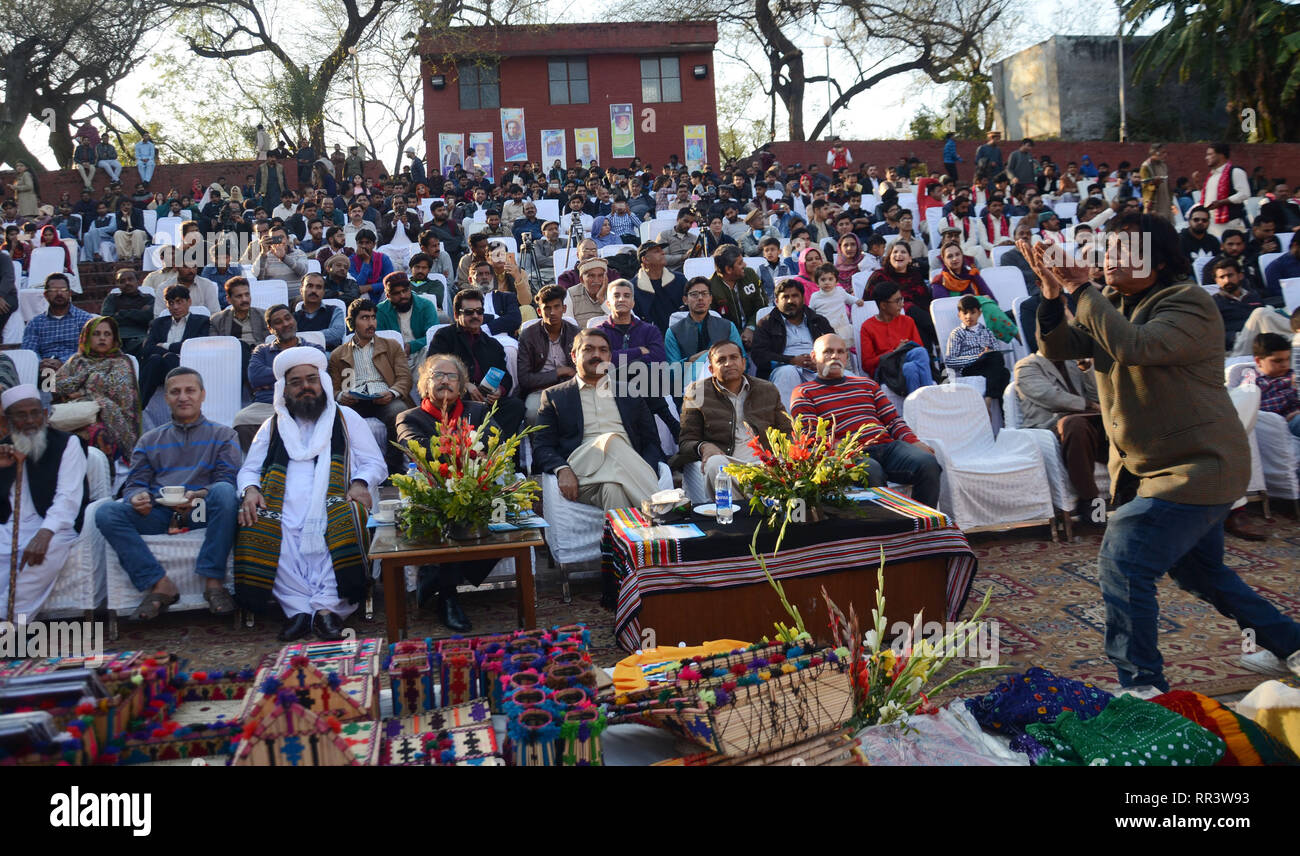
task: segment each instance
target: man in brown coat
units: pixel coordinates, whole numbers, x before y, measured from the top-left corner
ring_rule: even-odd
[[[747,442],[757,436],[766,448],[766,430],[772,426],[788,434],[793,428],[778,388],[770,382],[745,375],[746,361],[740,349],[733,341],[725,340],[712,345],[708,353],[711,376],[702,378],[687,387],[682,410],[678,453],[670,463],[675,468],[683,470],[689,488],[711,497],[711,479],[717,475],[719,468],[733,462],[752,462],[757,458]],[[695,482],[695,462],[704,478],[702,487]]]
[[[1049,262],[1046,245],[1018,244],[1038,276],[1043,300],[1037,311],[1039,351],[1050,360],[1093,358],[1104,427],[1111,443],[1109,466],[1114,499],[1121,506],[1110,516],[1099,554],[1100,585],[1106,608],[1106,651],[1118,671],[1120,684],[1141,693],[1169,690],[1157,641],[1156,581],[1164,574],[1252,632],[1256,642],[1274,656],[1265,666],[1300,674],[1300,626],[1258,595],[1224,564],[1224,522],[1234,501],[1246,491],[1251,458],[1245,432],[1223,384],[1222,320],[1207,292],[1187,281],[1188,265],[1172,226],[1162,218],[1133,212],[1118,216],[1108,235],[1104,291],[1088,281],[1089,269]],[[1076,297],[1075,319],[1067,322],[1062,291]]]
[[[388,443],[381,444],[391,471],[400,471],[403,457],[391,444],[396,438],[396,417],[413,406],[410,396],[412,377],[403,345],[395,340],[377,336],[376,308],[367,298],[358,298],[348,308],[348,325],[354,332],[353,338],[343,343],[331,353],[328,366],[338,403],[349,407],[362,416],[378,418],[385,426]]]

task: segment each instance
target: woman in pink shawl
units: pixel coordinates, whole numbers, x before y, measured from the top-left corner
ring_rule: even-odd
[[[816,282],[816,269],[825,263],[825,259],[819,247],[808,247],[801,251],[798,257],[798,275],[792,278],[803,284],[805,293],[805,306],[818,289]]]

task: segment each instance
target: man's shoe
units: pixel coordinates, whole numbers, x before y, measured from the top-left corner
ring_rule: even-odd
[[[1265,533],[1261,533],[1249,528],[1243,520],[1244,516],[1243,512],[1239,509],[1232,512],[1225,521],[1225,532],[1243,540],[1260,542],[1267,540],[1269,536]]]
[[[317,637],[325,641],[337,641],[343,638],[344,621],[341,617],[331,612],[325,611],[316,614],[312,626]]]
[[[312,627],[312,614],[302,613],[291,617],[278,635],[278,640],[284,642],[292,642],[305,637],[311,633]]]
[[[453,631],[459,633],[469,632],[473,626],[463,611],[455,594],[450,595],[443,595],[439,597],[438,609],[440,618],[443,624]]]
[[[1271,652],[1263,649],[1250,653],[1241,655],[1237,663],[1248,670],[1259,674],[1271,676],[1285,676],[1291,674],[1286,663]]]

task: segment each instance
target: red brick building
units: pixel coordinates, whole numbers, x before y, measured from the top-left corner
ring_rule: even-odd
[[[630,131],[635,156],[658,167],[674,154],[686,162],[685,126],[704,126],[703,158],[716,166],[718,158],[713,50],[718,38],[715,22],[655,23],[638,22],[454,28],[446,38],[432,38],[426,31],[421,44],[427,162],[430,170],[438,168],[445,150],[438,135],[462,135],[461,160],[473,151],[469,136],[491,134],[493,173],[498,176],[507,168],[506,156],[526,145],[526,161],[541,162],[548,170],[554,161],[556,134],[549,135],[550,151],[543,151],[543,131],[563,131],[565,167],[595,150],[575,140],[575,129],[597,129],[599,164],[625,168],[633,159],[626,145]],[[623,146],[615,152],[611,105],[628,105],[619,124]],[[503,125],[513,132],[522,125],[522,139],[511,139],[511,152],[506,152]],[[521,125],[507,124],[519,117],[508,112],[523,109]]]

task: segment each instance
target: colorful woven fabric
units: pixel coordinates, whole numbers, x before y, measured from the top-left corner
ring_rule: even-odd
[[[1174,712],[1209,730],[1225,742],[1226,750],[1218,766],[1298,765],[1300,761],[1291,750],[1254,722],[1228,709],[1212,698],[1191,691],[1173,691],[1154,698],[1153,702]]]
[[[1054,721],[1027,725],[1027,732],[1048,749],[1047,754],[1034,760],[1036,764],[1047,766],[1105,765],[1110,766],[1212,766],[1224,756],[1225,744],[1219,737],[1192,721],[1160,705],[1129,695],[1113,698],[1102,712],[1084,722],[1072,711],[1063,713]]]
[[[761,533],[758,549],[767,556],[768,571],[777,579],[813,576],[855,567],[876,568],[883,547],[888,565],[942,555],[947,561],[946,620],[955,620],[969,594],[978,563],[963,533],[932,509],[880,488],[873,488],[879,499],[855,504],[852,510],[833,512],[828,519],[809,526],[792,526],[787,531],[778,556],[772,558],[775,531]],[[607,512],[602,548],[603,569],[618,587],[615,630],[620,647],[631,653],[641,647],[639,616],[643,595],[682,589],[719,589],[766,582],[766,578],[749,553],[752,518],[742,515],[737,525],[721,527],[711,520],[692,519],[707,536],[673,541],[640,541],[628,536],[628,530],[649,524],[635,508]]]
[[[1027,754],[1035,761],[1047,754],[1048,749],[1026,732],[1027,726],[1038,723],[1051,723],[1064,713],[1075,713],[1085,721],[1101,713],[1115,697],[1089,683],[1058,677],[1048,670],[1035,667],[1022,674],[1009,677],[984,696],[966,700],[967,707],[983,728],[1012,737],[1011,748]]]

